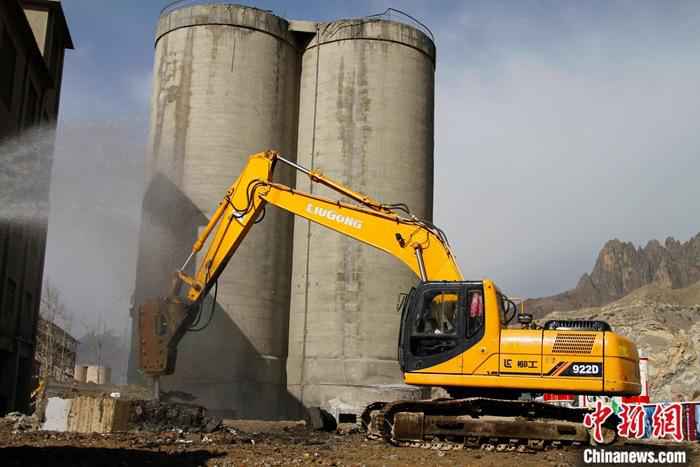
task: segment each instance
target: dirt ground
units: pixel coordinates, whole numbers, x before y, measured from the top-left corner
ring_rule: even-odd
[[[131,432],[105,435],[45,432],[38,431],[13,433],[10,429],[0,429],[0,457],[3,466],[138,466],[251,466],[264,465],[389,466],[422,465],[460,465],[537,467],[544,466],[574,466],[579,464],[580,448],[569,448],[533,453],[500,452],[469,449],[443,451],[423,448],[395,447],[378,440],[367,440],[364,434],[341,429],[337,432],[329,433],[310,431],[301,423],[227,422],[224,430],[212,434],[168,432]]]

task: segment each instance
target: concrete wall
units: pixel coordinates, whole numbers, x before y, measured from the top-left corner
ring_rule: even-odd
[[[433,164],[434,44],[420,31],[401,23],[367,19],[321,24],[317,35],[303,51],[300,102],[298,162],[384,202],[405,202],[418,217],[432,218]],[[400,383],[401,375],[397,362],[399,319],[396,306],[399,293],[407,291],[417,281],[412,273],[395,259],[377,250],[301,219],[295,219],[295,226],[288,366],[288,387],[291,393],[306,405],[326,405],[330,399],[340,398],[349,403],[377,398],[377,385]],[[306,191],[312,190],[304,175],[297,178],[297,188]],[[326,189],[314,187],[315,193],[337,197]]]
[[[385,202],[406,202],[417,217],[432,218],[433,168],[434,44],[425,34],[406,24],[371,19],[317,23],[302,21],[287,22],[261,10],[231,5],[210,5],[178,8],[159,19],[151,124],[152,146],[142,228],[135,303],[165,293],[170,273],[180,265],[227,185],[238,175],[248,154],[271,148]],[[405,386],[396,386],[402,380],[396,359],[399,323],[397,298],[417,281],[410,271],[393,258],[353,240],[269,208],[265,222],[253,229],[222,277],[212,322],[204,332],[187,335],[181,343],[176,374],[164,380],[164,388],[184,390],[197,396],[199,403],[244,417],[275,418],[299,414],[300,405],[325,405],[333,398],[352,403],[412,396]],[[279,180],[303,190],[337,197],[324,189],[312,188],[306,177],[283,172]],[[138,364],[134,348],[130,365],[132,381]]]
[[[127,400],[114,399],[108,398],[78,397],[70,400],[70,408],[67,416],[66,431],[82,433],[102,433],[123,432],[128,430],[128,424],[131,408],[131,402]]]
[[[135,304],[142,303],[146,297],[164,295],[171,274],[185,259],[196,236],[251,154],[268,149],[277,149],[293,159],[296,151],[299,75],[299,49],[284,20],[261,10],[233,5],[205,5],[177,9],[160,17],[156,42],[151,122],[151,144],[138,265]],[[270,208],[263,223],[254,229],[219,280],[215,314],[211,325],[202,332],[187,335],[180,346],[176,374],[163,379],[163,388],[187,391],[208,408],[246,417],[275,418],[284,410],[292,225],[290,215]],[[279,180],[290,185],[294,182],[290,171],[280,170]],[[207,320],[211,307],[206,303],[202,323]],[[137,362],[131,361],[132,380]]]

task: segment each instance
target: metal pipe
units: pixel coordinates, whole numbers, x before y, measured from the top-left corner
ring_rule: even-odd
[[[311,176],[312,174],[310,170],[294,162],[290,161],[279,155],[277,155],[277,160],[278,160],[306,174],[307,175]]]
[[[193,257],[195,253],[195,250],[192,250],[190,254],[182,266],[179,270],[183,273],[185,269]]]
[[[423,257],[422,253],[422,249],[419,247],[415,247],[415,253],[419,267],[420,277],[422,281],[426,281],[427,280],[427,276]]]
[[[379,202],[361,193],[358,193],[343,185],[308,169],[284,158],[277,153],[276,158],[282,162],[300,171],[310,177],[312,181],[323,185],[333,190],[359,202],[375,210],[396,215],[391,210],[385,207]]]

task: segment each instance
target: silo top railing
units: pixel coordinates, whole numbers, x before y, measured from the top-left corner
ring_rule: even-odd
[[[428,35],[434,44],[435,39],[433,34],[429,27],[414,17],[407,13],[401,10],[393,8],[387,8],[384,12],[370,15],[368,15],[364,18],[386,18],[392,20],[391,13],[397,13],[404,18],[401,19],[406,19],[409,21],[400,21],[405,22],[415,27]]]
[[[434,44],[435,41],[434,35],[429,27],[411,15],[401,10],[393,8],[387,8],[384,12],[353,18],[360,20],[365,19],[384,18],[394,20],[391,13],[400,15],[399,21],[404,22],[415,27],[428,35]],[[175,0],[165,5],[160,12],[161,16],[183,7],[197,5],[219,5],[226,4],[226,2],[207,0]],[[272,14],[273,10],[262,10]]]

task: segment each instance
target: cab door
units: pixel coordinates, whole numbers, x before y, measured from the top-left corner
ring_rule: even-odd
[[[461,283],[438,282],[434,283],[427,282],[419,285],[409,297],[403,310],[400,349],[400,361],[403,372],[415,372],[449,374],[462,374],[462,354],[465,348],[466,323],[465,318],[465,285]]]

